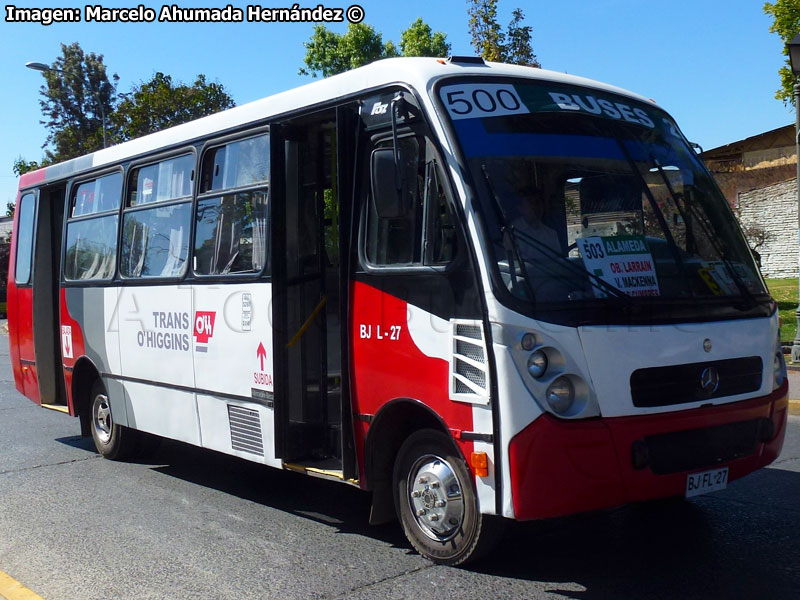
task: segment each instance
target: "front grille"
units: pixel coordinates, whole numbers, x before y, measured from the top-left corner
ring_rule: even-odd
[[[638,456],[642,455],[639,447],[633,449],[634,466],[641,468],[648,464],[653,474],[662,475],[713,467],[728,461],[752,455],[759,441],[767,441],[774,432],[773,423],[768,419],[756,419],[705,428],[648,436],[643,439],[647,458],[637,465]]]
[[[630,382],[633,405],[637,407],[650,407],[667,406],[741,394],[757,391],[761,387],[763,366],[760,356],[743,358],[640,369],[631,373]],[[715,391],[704,391],[701,385],[701,379],[706,369],[715,369],[719,376],[719,382]]]

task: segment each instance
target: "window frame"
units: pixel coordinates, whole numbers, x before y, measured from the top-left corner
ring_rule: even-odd
[[[197,148],[193,145],[185,145],[178,148],[133,161],[126,166],[123,190],[123,201],[120,207],[120,216],[118,230],[118,238],[116,272],[118,281],[126,285],[151,285],[184,281],[190,273],[188,266],[181,275],[175,276],[141,277],[143,276],[132,277],[124,276],[121,269],[122,255],[121,251],[124,229],[124,219],[126,214],[189,203],[190,207],[190,219],[188,233],[188,249],[186,261],[191,262],[194,232],[194,216],[195,210],[194,201],[197,194],[198,178],[198,155]],[[127,206],[131,180],[134,170],[190,154],[194,160],[194,167],[192,171],[191,190],[188,196],[141,204],[132,207]]]
[[[270,153],[270,167],[267,181],[238,187],[217,189],[201,192],[201,175],[196,176],[192,216],[192,232],[189,257],[190,267],[187,271],[193,279],[199,282],[210,281],[229,281],[254,280],[271,276],[271,221],[272,185],[273,172],[272,165],[272,157]],[[197,273],[194,266],[196,242],[198,205],[200,201],[252,191],[265,191],[267,196],[267,227],[265,243],[265,257],[264,264],[260,270],[246,273],[206,274]],[[204,160],[209,152],[232,143],[266,135],[268,140],[267,148],[271,153],[271,136],[269,124],[244,131],[210,139],[204,142],[198,154],[197,172],[201,173]]]

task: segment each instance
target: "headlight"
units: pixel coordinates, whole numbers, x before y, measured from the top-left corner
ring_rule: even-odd
[[[533,377],[538,379],[544,375],[548,366],[548,362],[547,355],[541,350],[537,350],[531,354],[527,362],[527,367],[529,374]]]
[[[546,399],[551,408],[558,414],[563,414],[569,411],[573,403],[575,396],[574,388],[572,382],[566,377],[562,376],[555,380],[548,388],[546,394]]]
[[[774,380],[773,387],[773,391],[781,387],[783,384],[786,377],[786,365],[782,351],[779,350],[774,356],[773,367],[773,374]]]

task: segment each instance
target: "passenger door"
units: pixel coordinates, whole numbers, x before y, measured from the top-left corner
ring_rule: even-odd
[[[286,461],[319,468],[345,478],[356,477],[349,384],[349,286],[351,213],[354,145],[357,134],[355,107],[341,107],[281,123],[273,128],[273,201],[272,205],[273,309],[275,364],[276,454]]]

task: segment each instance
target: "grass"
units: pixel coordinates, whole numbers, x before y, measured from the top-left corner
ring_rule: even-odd
[[[796,313],[798,305],[798,278],[788,278],[784,279],[766,279],[770,293],[778,303],[779,313],[782,321],[781,334],[781,341],[786,342],[790,342],[795,338],[796,332]]]

